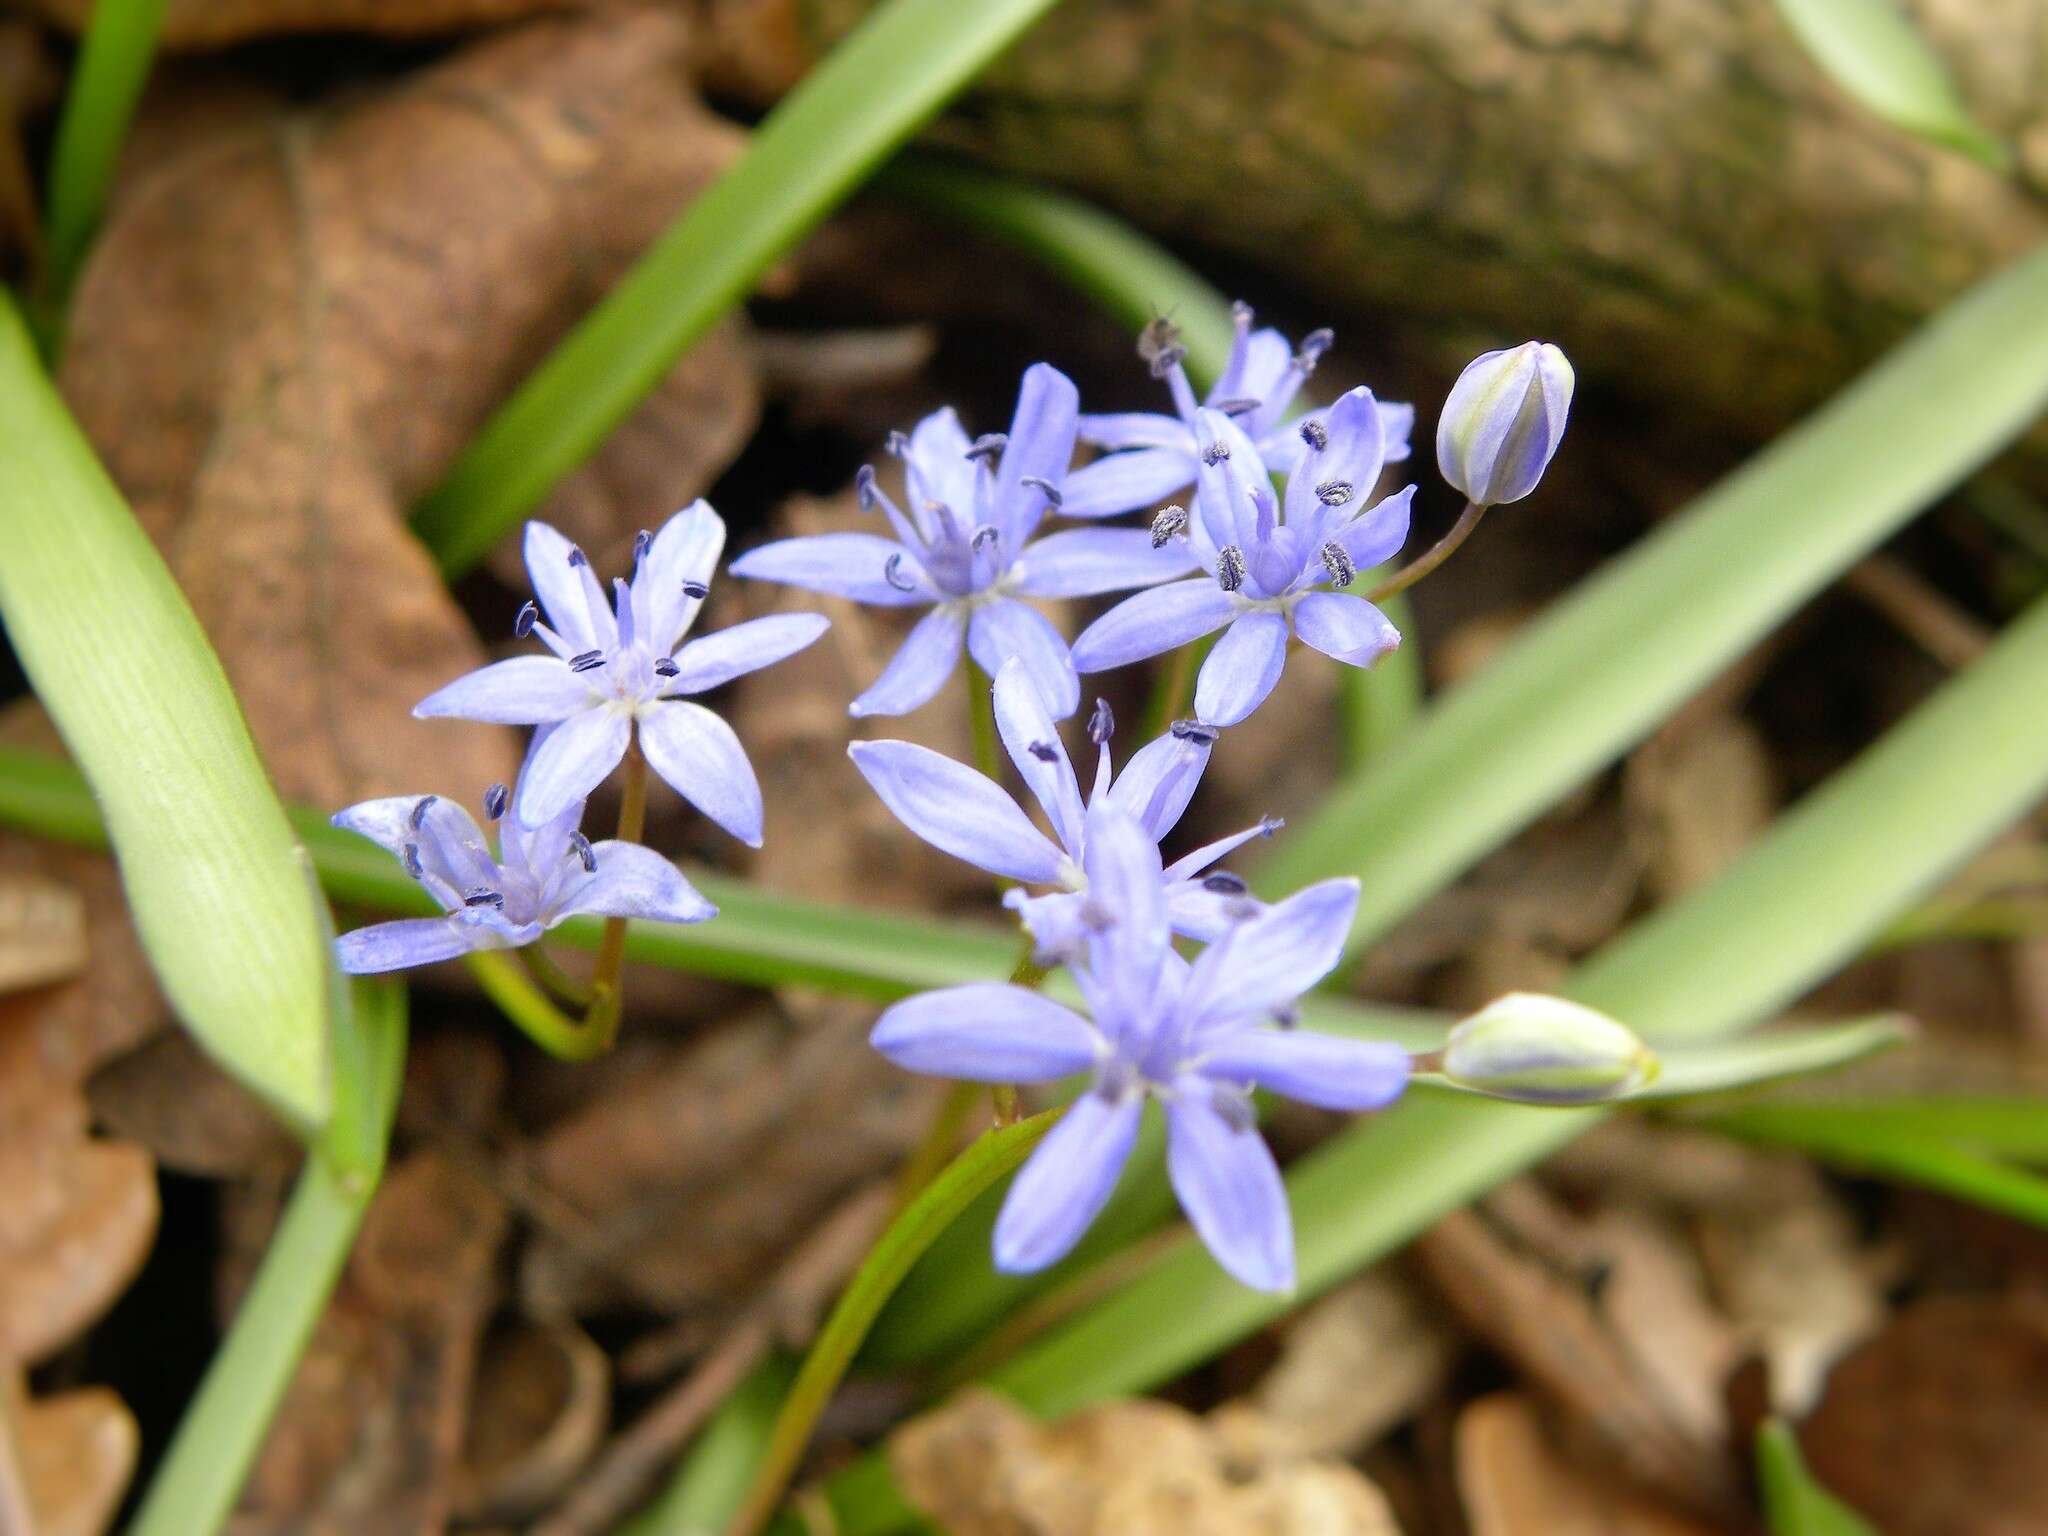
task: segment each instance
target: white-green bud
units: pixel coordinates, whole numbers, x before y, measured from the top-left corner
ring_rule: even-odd
[[[1540,1105],[1590,1105],[1622,1098],[1653,1080],[1660,1066],[1653,1052],[1628,1028],[1604,1014],[1558,997],[1518,992],[1504,996],[1458,1024],[1451,1032],[1442,1054],[1441,1075],[1451,1082],[1493,1097]]]
[[[1483,354],[1466,367],[1448,395],[1439,424],[1437,444],[1440,471],[1447,482],[1478,506],[1493,506],[1521,500],[1536,488],[1564,433],[1575,380],[1571,364],[1556,345],[1532,341],[1515,348]]]

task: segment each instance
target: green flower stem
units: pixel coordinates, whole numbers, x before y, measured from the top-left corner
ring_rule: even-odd
[[[562,1003],[579,1010],[588,1009],[593,1000],[590,986],[562,969],[547,953],[543,944],[538,942],[522,947],[514,952],[532,980],[543,990]]]
[[[917,1258],[978,1195],[1019,1166],[1059,1117],[1056,1109],[990,1132],[966,1149],[911,1202],[876,1243],[835,1307],[809,1353],[783,1406],[746,1499],[728,1529],[728,1536],[752,1536],[774,1515],[820,1416],[880,1310]]]
[[[604,1053],[610,1043],[603,1034],[584,1021],[566,1015],[546,992],[536,985],[512,953],[502,950],[485,950],[468,954],[463,961],[474,979],[509,1022],[550,1055],[565,1061],[588,1061]]]
[[[998,783],[1002,782],[1003,775],[993,703],[992,680],[972,658],[966,658],[964,670],[974,765],[983,775]],[[999,889],[1007,888],[1008,882],[999,881]]]
[[[403,1069],[406,1040],[406,994],[397,982],[359,979],[352,984],[354,1007],[336,1009],[335,1111],[325,1135],[310,1151],[286,1208],[242,1303],[142,1502],[127,1536],[213,1536],[228,1520],[345,1261],[380,1180]]]
[[[623,917],[606,918],[590,985],[591,1001],[581,1028],[591,1037],[591,1054],[602,1054],[615,1042],[623,1011],[623,969],[629,920]],[[622,766],[622,797],[616,835],[621,842],[640,843],[644,835],[648,768],[635,725]]]
[[[748,293],[760,275],[830,213],[884,159],[1052,5],[1054,0],[886,0],[829,53],[755,130],[740,161],[688,207],[492,418],[415,515],[420,534],[450,574],[467,569],[597,446],[663,378],[678,357]]]
[[[1197,671],[1211,643],[1205,638],[1178,647],[1167,656],[1157,671],[1140,725],[1139,740],[1149,742],[1164,734],[1174,721],[1190,713]]]
[[[1455,553],[1478,527],[1487,509],[1469,500],[1452,528],[1428,551],[1371,589],[1366,595],[1370,602],[1381,603],[1405,591],[1432,573]]]
[[[167,0],[94,0],[89,24],[78,57],[57,130],[50,171],[46,263],[37,286],[39,323],[48,353],[61,326],[61,313],[101,218],[118,157],[149,74]]]

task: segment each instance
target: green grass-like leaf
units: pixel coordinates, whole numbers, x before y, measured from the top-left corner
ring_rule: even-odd
[[[100,221],[119,155],[149,74],[167,0],[95,0],[65,101],[52,152],[44,275],[41,291],[50,330],[60,328],[57,312],[65,302]]]
[[[352,981],[353,1005],[337,1008],[335,1113],[325,1136],[310,1152],[260,1266],[128,1530],[128,1536],[209,1536],[226,1524],[336,1282],[382,1175],[389,1135],[402,1080],[407,1036],[406,995],[402,985],[381,978]]]
[[[2011,149],[1973,120],[1943,63],[1894,0],[1776,0],[1781,15],[1823,71],[1874,116],[1923,139],[1954,149],[2000,171],[2010,167]]]
[[[178,1016],[221,1064],[305,1132],[323,1123],[330,1107],[326,1009],[330,964],[316,895],[218,660],[168,569],[105,473],[43,370],[16,310],[0,296],[0,615],[31,682],[92,786],[120,863],[123,885],[143,943]]]
[[[1806,1466],[1793,1431],[1782,1420],[1769,1419],[1757,1433],[1756,1450],[1758,1480],[1771,1536],[1877,1536],[1876,1530],[1814,1479]]]
[[[887,0],[842,41],[762,123],[739,161],[681,215],[501,408],[416,513],[418,529],[447,572],[465,570],[582,461],[655,386],[682,352],[746,294],[764,270],[828,215],[870,172],[1050,6],[1054,0]]]

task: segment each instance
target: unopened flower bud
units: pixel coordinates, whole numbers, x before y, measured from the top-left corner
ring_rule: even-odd
[[[1496,1098],[1541,1105],[1588,1105],[1621,1098],[1652,1081],[1660,1067],[1653,1052],[1626,1027],[1603,1014],[1561,998],[1517,992],[1501,998],[1459,1023],[1451,1032],[1442,1055],[1441,1073],[1448,1081]]]
[[[1528,496],[1538,484],[1564,433],[1574,384],[1573,369],[1560,349],[1551,344],[1531,341],[1516,348],[1483,354],[1466,367],[1448,395],[1438,429],[1438,460],[1443,478],[1480,507],[1510,503]]]

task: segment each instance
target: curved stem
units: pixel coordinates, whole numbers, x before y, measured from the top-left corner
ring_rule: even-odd
[[[1377,603],[1405,590],[1427,576],[1458,550],[1480,523],[1486,511],[1485,507],[1468,501],[1463,511],[1449,532],[1426,553],[1367,593],[1368,600]]]
[[[465,964],[484,992],[514,1026],[550,1055],[565,1061],[586,1061],[602,1053],[605,1042],[587,1024],[563,1013],[552,998],[537,986],[506,950],[485,950],[465,956]]]
[[[899,1215],[868,1254],[820,1332],[784,1403],[744,1504],[727,1530],[727,1536],[755,1536],[780,1502],[821,1415],[884,1304],[932,1242],[985,1190],[1020,1165],[1063,1112],[1055,1109],[984,1135],[953,1160]]]
[[[585,1009],[593,1002],[591,990],[587,983],[563,970],[545,951],[539,941],[514,951],[529,975],[539,986],[570,1007]]]

